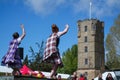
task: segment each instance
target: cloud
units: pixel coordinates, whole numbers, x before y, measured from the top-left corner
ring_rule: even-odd
[[[98,0],[94,1],[96,0],[91,0],[92,2],[92,16],[94,17],[98,17],[109,16],[113,15],[117,13],[120,13],[120,1],[116,0]],[[89,13],[89,11],[90,5],[89,7],[90,0],[79,0],[78,2],[74,3],[73,2],[74,11],[77,13]]]
[[[73,1],[72,7],[73,5],[73,9],[76,13],[84,11],[82,12],[84,12],[88,11],[89,5],[89,0],[79,0],[79,1],[74,3]]]
[[[64,3],[64,0],[25,0],[24,2],[26,6],[27,4],[28,8],[29,6],[31,10],[32,9],[36,14],[47,15],[53,13],[54,13],[54,12],[57,8],[59,6],[63,3]]]
[[[89,7],[90,0],[23,0],[25,4],[26,5],[31,9],[37,14],[43,15],[47,15],[52,14],[62,6],[63,7],[67,9],[70,8],[71,12],[77,13],[77,14],[81,13],[86,15],[88,14],[89,16],[89,9],[90,5]],[[97,17],[110,16],[119,12],[120,12],[120,1],[116,0],[91,0],[92,2],[92,17]]]

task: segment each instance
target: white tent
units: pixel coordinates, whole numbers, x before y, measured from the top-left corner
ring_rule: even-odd
[[[13,69],[6,66],[0,66],[0,72],[5,73],[12,73]]]

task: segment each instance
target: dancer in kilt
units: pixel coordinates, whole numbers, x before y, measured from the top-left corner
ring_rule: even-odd
[[[9,48],[6,54],[2,59],[2,60],[1,64],[12,68],[13,70],[13,75],[17,74],[15,73],[20,73],[19,69],[22,67],[22,64],[20,56],[17,52],[18,47],[21,42],[21,40],[25,37],[25,33],[24,26],[25,25],[21,24],[22,34],[19,38],[19,36],[18,32],[16,32],[12,35],[13,37],[13,38],[9,45]]]
[[[50,78],[52,78],[56,77],[56,71],[59,65],[60,66],[62,67],[63,65],[60,55],[58,47],[59,43],[59,41],[60,37],[66,33],[67,33],[67,32],[69,28],[68,23],[66,26],[64,30],[60,32],[59,33],[59,29],[56,24],[53,24],[52,27],[52,33],[47,40],[46,45],[44,52],[43,60],[44,62],[48,62],[53,64],[53,67],[51,71]]]

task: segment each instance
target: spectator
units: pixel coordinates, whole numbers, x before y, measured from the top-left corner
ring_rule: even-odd
[[[77,73],[78,72],[74,72],[72,76],[72,80],[78,80]]]
[[[84,78],[83,74],[81,74],[79,80],[85,80],[85,76]]]
[[[114,80],[111,73],[108,73],[107,78],[106,76],[106,80]]]
[[[62,80],[61,77],[61,75],[58,75],[58,80]]]
[[[98,79],[99,80],[104,80],[102,78],[102,74],[100,73],[99,72]]]
[[[87,80],[87,77],[88,73],[86,71],[83,75],[85,79],[86,80]]]

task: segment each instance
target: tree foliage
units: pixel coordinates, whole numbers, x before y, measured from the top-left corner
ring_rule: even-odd
[[[26,55],[25,59],[23,61],[23,65],[26,64],[24,65],[29,65],[28,55]]]
[[[42,62],[43,48],[43,44],[44,42],[42,40],[41,44],[37,43],[36,44],[38,48],[38,51],[36,53],[31,46],[29,52],[33,53],[32,54],[30,57],[29,62],[30,63],[29,66],[31,69],[36,70],[40,70],[40,66],[39,68],[41,62]]]
[[[50,72],[52,67],[52,65],[48,63],[47,64],[42,62],[44,49],[43,46],[44,46],[44,42],[40,43],[42,44],[36,43],[36,44],[38,48],[38,51],[35,51],[31,46],[29,52],[32,54],[28,56],[27,54],[25,58],[25,60],[24,58],[23,64],[25,64],[31,68],[33,70],[45,71]],[[75,71],[77,70],[77,57],[78,53],[77,55],[78,50],[77,45],[73,45],[71,49],[69,49],[65,52],[63,53],[62,58],[62,59],[64,66],[63,68],[59,68],[58,71],[60,73],[64,73],[71,74]]]
[[[62,73],[71,74],[75,71],[77,70],[77,54],[78,56],[77,52],[78,52],[77,48],[78,50],[77,45],[73,45],[71,49],[69,49],[65,52],[63,54],[62,59],[64,66],[63,68],[59,69],[58,68],[58,72]]]
[[[120,47],[119,49],[120,45],[120,14],[116,20],[115,20],[114,24],[110,29],[110,31],[108,35],[107,34],[106,43],[106,49],[108,53],[107,52],[106,58],[107,56],[107,60],[106,64],[109,69],[113,69],[120,68]]]
[[[30,46],[30,50],[28,51],[32,54],[30,55],[29,56],[29,60],[27,54],[23,62],[23,64],[25,64],[31,68],[33,70],[46,71],[50,71],[51,69],[51,64],[42,63],[43,56],[44,48],[44,43],[42,40],[41,44],[37,43],[36,43],[38,50],[39,51],[36,51],[33,49],[34,48]]]

